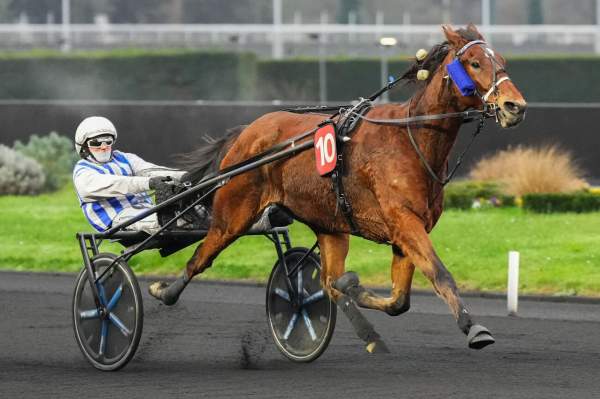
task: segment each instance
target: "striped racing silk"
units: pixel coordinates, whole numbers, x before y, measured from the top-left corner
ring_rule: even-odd
[[[134,154],[123,153],[118,151],[113,151],[113,155],[110,161],[105,163],[100,163],[87,159],[81,159],[76,163],[73,173],[73,180],[81,208],[87,220],[97,231],[102,232],[110,228],[116,216],[125,210],[132,208],[143,210],[153,206],[153,202],[147,191],[149,177],[141,176],[136,176],[140,169],[135,166],[144,165],[156,166],[142,160]]]

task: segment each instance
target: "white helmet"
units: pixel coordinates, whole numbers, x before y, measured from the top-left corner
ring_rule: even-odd
[[[75,135],[75,147],[77,154],[81,154],[81,148],[89,138],[104,135],[113,135],[115,142],[117,137],[117,132],[112,122],[107,118],[99,116],[92,116],[84,119],[77,127]]]

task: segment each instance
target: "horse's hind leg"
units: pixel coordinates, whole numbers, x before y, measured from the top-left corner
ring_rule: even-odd
[[[260,193],[247,187],[230,184],[217,191],[213,204],[213,219],[207,235],[187,264],[186,269],[181,277],[171,284],[163,282],[157,282],[150,285],[149,290],[150,294],[167,305],[172,305],[176,303],[181,293],[193,277],[210,267],[217,255],[244,233],[251,226],[260,210]]]
[[[322,266],[321,277],[321,283],[331,299],[335,302],[348,318],[359,338],[365,341],[367,351],[385,353],[389,352],[388,348],[379,335],[374,329],[373,325],[368,321],[356,306],[354,300],[335,288],[335,282],[342,276],[345,266],[345,259],[348,253],[349,245],[349,236],[346,234],[317,234],[320,249]]]
[[[345,261],[349,248],[349,236],[346,234],[319,234],[317,235],[321,256],[321,284],[332,300],[336,301],[341,293],[341,292],[333,288],[334,282],[344,273],[345,265]]]
[[[393,247],[393,258],[391,270],[392,285],[391,296],[386,298],[378,295],[360,285],[358,275],[352,272],[345,273],[341,278],[337,280],[334,286],[338,289],[354,299],[358,305],[365,308],[384,311],[390,315],[394,316],[402,314],[409,310],[410,306],[410,292],[414,270],[414,266],[409,258],[405,256],[397,247]]]

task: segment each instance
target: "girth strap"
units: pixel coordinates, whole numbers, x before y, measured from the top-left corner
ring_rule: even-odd
[[[354,220],[352,207],[349,199],[345,192],[343,181],[343,176],[345,172],[345,167],[343,154],[345,143],[345,137],[349,136],[361,121],[360,117],[371,108],[371,102],[367,99],[362,99],[359,103],[346,111],[338,121],[336,132],[337,132],[337,161],[335,169],[331,174],[332,184],[332,188],[336,196],[336,214],[338,209],[341,210],[348,224],[353,235],[360,235],[360,232]]]

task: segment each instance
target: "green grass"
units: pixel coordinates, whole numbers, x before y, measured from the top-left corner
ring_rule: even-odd
[[[462,289],[504,291],[506,284],[507,254],[508,250],[518,250],[521,254],[521,268],[520,285],[523,292],[552,294],[600,296],[600,213],[543,215],[524,212],[517,208],[474,211],[446,211],[432,234],[434,246]],[[0,197],[0,270],[77,271],[81,266],[80,254],[75,238],[75,231],[91,231],[80,210],[75,195],[70,186],[56,193],[34,197]],[[265,281],[275,261],[275,252],[271,243],[263,237],[244,237],[223,252],[202,278]],[[389,247],[353,238],[346,269],[358,271],[364,282],[373,285],[389,286],[391,251]],[[161,258],[157,251],[147,251],[133,258],[131,263],[138,274],[179,274],[195,248],[190,247],[167,258]],[[304,226],[296,223],[290,228],[293,245],[312,246],[315,236]],[[415,287],[429,287],[429,284],[418,272],[415,277]],[[102,249],[117,252],[121,248],[115,244],[105,244]]]

